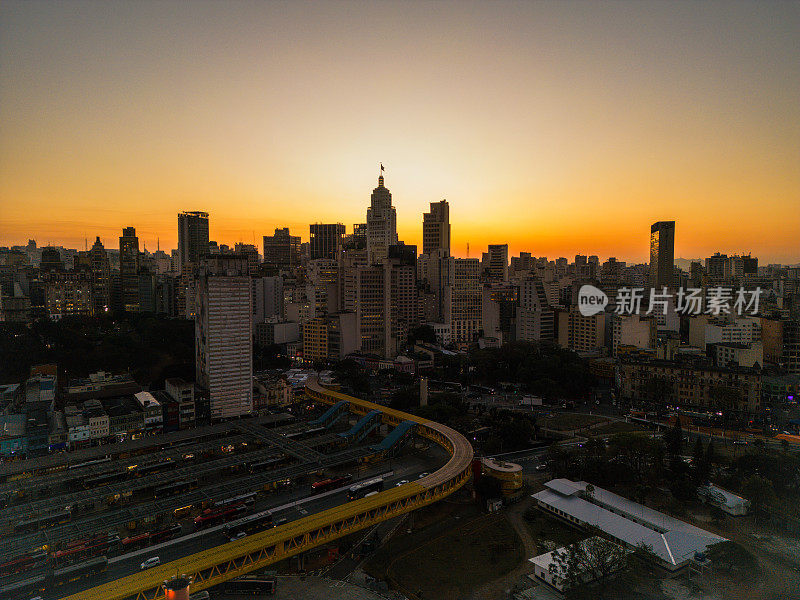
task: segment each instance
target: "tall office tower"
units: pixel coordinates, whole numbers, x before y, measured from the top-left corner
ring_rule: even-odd
[[[519,294],[519,288],[515,286],[496,284],[482,287],[482,327],[484,337],[496,339],[500,344],[512,342],[516,333],[515,321]]]
[[[675,221],[663,221],[654,223],[651,227],[650,244],[650,272],[649,281],[650,287],[659,290],[663,287],[671,288],[674,284],[674,255]]]
[[[92,275],[92,293],[94,304],[94,313],[96,317],[110,311],[111,299],[111,275],[109,258],[98,235],[96,240],[89,252],[89,262]]]
[[[339,273],[338,277],[339,289],[338,300],[339,298],[338,310],[352,312],[356,312],[357,298],[357,271],[359,267],[366,267],[368,264],[366,250],[365,248],[359,249],[351,248],[344,251],[339,262]]]
[[[371,197],[371,204],[367,211],[367,251],[370,264],[376,264],[388,256],[388,247],[398,242],[396,227],[396,212],[392,204],[392,197],[390,192],[384,185],[384,178],[382,174],[378,180],[378,186],[373,191]]]
[[[425,254],[420,255],[418,262],[418,278],[425,292],[430,295],[430,300],[423,314],[424,320],[437,323],[450,323],[450,298],[452,279],[451,266],[452,262],[445,249],[437,249]]]
[[[177,299],[178,313],[184,318],[191,319],[195,318],[195,300],[196,296],[195,281],[195,270],[199,267],[201,259],[209,253],[209,216],[207,212],[193,211],[178,213],[178,263],[177,267],[180,278]]]
[[[64,265],[59,252],[55,247],[44,247],[42,250],[40,265],[40,269],[42,272],[51,271],[64,271]]]
[[[385,274],[384,265],[374,265],[354,268],[353,308],[356,313],[360,337],[360,347],[362,352],[384,356],[385,352],[385,297]]]
[[[718,252],[706,259],[706,273],[709,277],[718,278],[726,278],[731,276],[729,257],[725,254],[721,254]]]
[[[234,253],[239,254],[246,257],[248,265],[248,274],[255,275],[258,271],[260,262],[260,258],[257,247],[253,244],[236,243],[234,247]]]
[[[139,242],[133,227],[123,228],[123,234],[119,239],[121,292],[123,309],[127,312],[139,312]]]
[[[279,276],[272,277],[257,277],[252,279],[253,295],[253,324],[262,323],[273,317],[281,317],[283,314],[283,300],[284,296],[283,287],[283,279]]]
[[[482,292],[480,280],[480,260],[476,258],[451,258],[452,287],[450,295],[451,338],[454,343],[462,343],[475,341],[479,332],[482,328]]]
[[[489,276],[494,279],[504,282],[508,281],[508,244],[495,244],[488,246],[488,264]]]
[[[535,264],[535,260],[529,252],[520,252],[519,257],[511,257],[510,262],[510,274],[514,276],[519,276],[534,269]]]
[[[362,351],[376,354],[383,357],[394,357],[405,342],[411,329],[419,323],[419,311],[416,284],[416,267],[401,250],[411,248],[406,246],[399,249],[390,247],[387,252],[395,256],[383,260],[382,264],[350,268],[353,273],[352,296],[347,298],[346,304],[351,304],[356,316],[361,340],[360,345]]]
[[[445,250],[445,255],[449,255],[450,250],[451,228],[449,221],[449,205],[446,200],[441,200],[443,201],[430,203],[430,213],[423,213],[423,254],[427,254],[436,250]]]
[[[225,256],[213,257],[198,270],[197,289],[197,315],[195,321],[196,361],[196,383],[207,392],[210,404],[211,419],[215,420],[251,414],[253,405],[252,362],[252,294],[251,281],[247,273],[247,258],[230,255],[233,260],[227,261]]]
[[[190,271],[199,265],[200,261],[209,251],[209,213],[196,211],[178,213],[178,255],[179,259],[178,270],[182,274],[186,265]]]
[[[548,303],[545,287],[540,277],[529,276],[521,282],[519,292],[519,304],[517,308],[516,327],[516,339],[529,341],[548,340],[555,340],[554,312]]]
[[[288,270],[300,266],[301,262],[301,240],[300,236],[291,236],[289,228],[276,228],[273,236],[263,236],[263,247],[264,263],[277,270]]]
[[[331,313],[337,312],[339,304],[339,268],[336,260],[328,259],[313,259],[308,262],[307,269],[307,297],[314,300],[315,308],[315,315],[319,317]]]
[[[310,260],[323,259],[336,260],[342,243],[342,239],[345,233],[345,227],[342,223],[330,224],[318,224],[310,224],[310,241],[309,252]]]
[[[392,257],[394,247],[389,247],[390,258],[385,261],[384,267],[386,271],[385,279],[387,286],[385,294],[386,305],[385,310],[386,319],[385,344],[385,357],[394,357],[406,343],[410,331],[419,324],[419,309],[416,279],[416,264],[403,258]],[[412,254],[417,255],[415,246]]]

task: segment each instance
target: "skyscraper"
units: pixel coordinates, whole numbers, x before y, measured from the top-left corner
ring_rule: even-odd
[[[310,225],[310,260],[325,259],[336,260],[338,251],[345,233],[345,227],[342,223],[328,224],[315,223]]]
[[[273,236],[263,236],[263,247],[264,263],[278,270],[285,269],[287,270],[300,265],[300,254],[301,240],[300,236],[291,236],[289,228],[276,228]]]
[[[508,244],[494,244],[488,246],[488,267],[490,277],[504,282],[508,281]]]
[[[109,258],[98,235],[96,240],[89,252],[89,260],[92,277],[92,293],[94,304],[94,315],[101,315],[110,310],[111,298],[111,276]]]
[[[178,213],[178,238],[179,272],[183,274],[184,266],[189,265],[197,266],[202,258],[208,253],[209,243],[209,214],[204,212],[193,211]]]
[[[123,228],[123,234],[119,239],[120,261],[120,272],[122,303],[123,309],[127,312],[136,312],[140,311],[139,290],[139,242],[134,227]]]
[[[384,185],[384,178],[382,174],[378,180],[378,186],[373,191],[371,197],[371,204],[367,211],[367,251],[370,264],[376,264],[388,255],[388,247],[398,243],[398,238],[396,228],[396,212],[392,204],[392,197],[390,192]]]
[[[650,244],[650,274],[649,279],[650,287],[659,290],[663,287],[673,287],[675,221],[662,221],[654,223],[651,227]]]
[[[195,315],[195,287],[194,272],[199,266],[201,259],[209,253],[209,217],[208,213],[196,211],[178,213],[178,268],[180,276],[180,282],[177,301],[179,314],[185,318],[192,319]]]
[[[449,206],[446,200],[441,200],[443,201],[430,203],[430,213],[423,213],[423,254],[427,254],[436,250],[445,250],[447,255],[449,255],[450,249],[450,241],[451,229],[449,221]]]
[[[214,420],[249,414],[252,410],[252,292],[251,281],[247,273],[247,258],[235,255],[226,255],[211,259],[199,269],[197,284],[197,314],[195,322],[196,352],[196,381],[208,394],[211,416]]]

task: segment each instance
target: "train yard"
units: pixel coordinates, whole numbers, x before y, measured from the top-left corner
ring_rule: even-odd
[[[133,558],[152,547],[162,548],[173,540],[192,538],[191,550],[177,543],[165,553],[170,559],[251,534],[305,514],[274,517],[271,508],[310,496],[328,496],[313,506],[323,510],[339,502],[378,491],[377,484],[362,494],[358,487],[369,472],[380,470],[376,459],[388,456],[379,424],[374,416],[351,424],[342,411],[333,418],[309,421],[285,414],[235,421],[196,429],[196,436],[186,435],[186,431],[149,437],[55,456],[26,466],[26,461],[2,465],[0,475],[0,598],[60,597],[113,577],[123,577],[140,568]],[[391,454],[404,445],[411,436],[396,437]]]

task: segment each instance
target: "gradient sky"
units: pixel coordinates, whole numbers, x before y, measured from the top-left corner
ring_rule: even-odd
[[[0,245],[23,244],[29,238],[78,248],[99,234],[108,247],[117,247],[122,226],[134,226],[148,249],[175,247],[179,210],[210,211],[211,238],[223,243],[258,241],[277,226],[287,226],[307,239],[309,222],[362,222],[382,160],[397,211],[400,239],[420,244],[422,213],[431,201],[450,201],[453,254],[478,256],[488,243],[510,243],[512,254],[523,250],[552,257],[582,253],[646,261],[650,222],[676,219],[676,256],[701,257],[716,251],[755,253],[763,263],[800,261],[800,2],[792,2],[390,2],[5,2],[0,3]]]

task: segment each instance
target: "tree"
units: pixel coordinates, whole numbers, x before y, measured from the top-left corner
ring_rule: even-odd
[[[664,440],[670,461],[670,468],[674,473],[682,469],[683,433],[679,416],[675,415],[673,426],[664,434]]]
[[[699,485],[708,481],[710,471],[710,467],[708,462],[706,453],[704,452],[702,440],[699,435],[696,440],[693,452],[692,464],[693,478],[695,483]]]
[[[571,544],[560,550],[555,550],[552,554],[553,561],[549,567],[550,573],[562,583],[564,588],[574,588],[586,582],[597,582],[597,598],[604,598],[609,579],[613,574],[625,568],[628,564],[629,552],[622,546],[599,535],[600,531],[596,528],[590,528],[591,537]]]
[[[757,474],[755,474],[745,479],[742,485],[742,494],[750,503],[751,512],[760,520],[764,519],[768,516],[770,508],[775,504],[776,496],[771,481]]]

